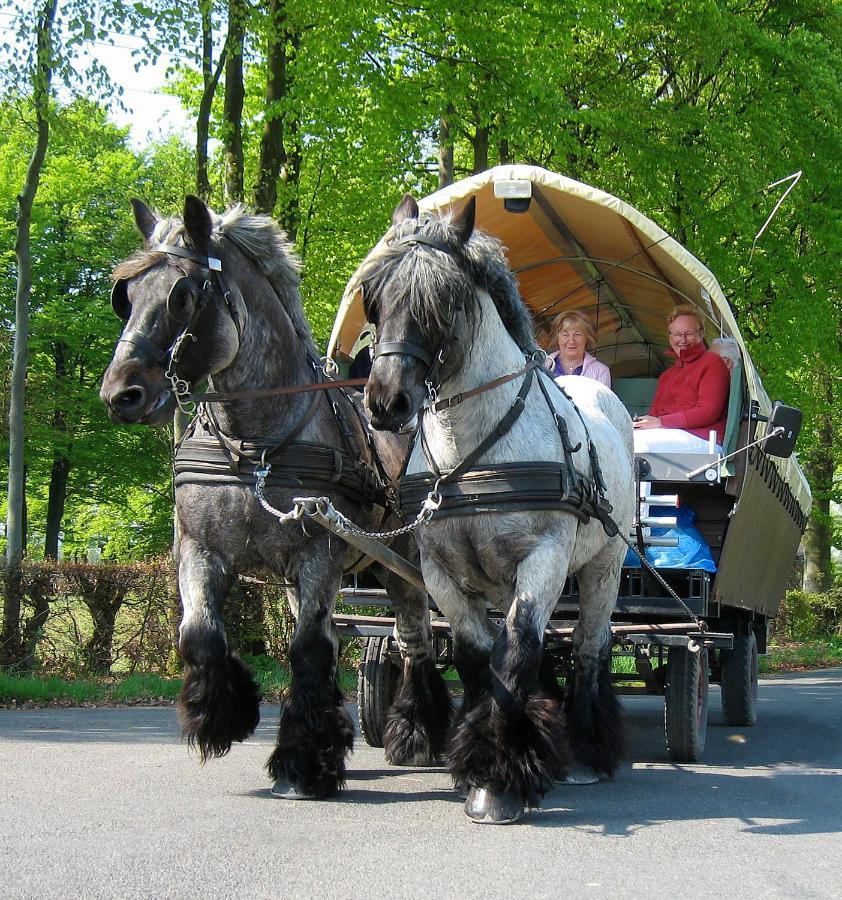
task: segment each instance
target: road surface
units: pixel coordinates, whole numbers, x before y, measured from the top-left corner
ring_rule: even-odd
[[[478,826],[467,819],[444,771],[388,767],[381,752],[358,740],[345,793],[335,802],[289,802],[271,798],[264,766],[274,739],[278,709],[266,706],[256,737],[203,767],[179,740],[173,708],[0,710],[0,897],[121,897],[376,898],[669,897],[842,897],[842,668],[762,679],[758,726],[742,729],[723,727],[717,687],[711,688],[711,713],[704,764],[670,764],[663,743],[661,698],[624,697],[632,736],[629,760],[611,783],[560,787],[546,796],[543,807],[512,827]]]

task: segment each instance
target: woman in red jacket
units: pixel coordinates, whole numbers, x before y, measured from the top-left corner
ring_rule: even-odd
[[[716,431],[716,444],[721,445],[724,435],[730,386],[730,372],[720,356],[708,350],[704,342],[704,320],[700,311],[691,304],[681,304],[674,308],[668,319],[667,328],[671,348],[676,358],[675,364],[660,376],[649,414],[634,421],[636,450],[668,449],[667,444],[676,444],[672,448],[703,452],[708,448],[709,432]]]

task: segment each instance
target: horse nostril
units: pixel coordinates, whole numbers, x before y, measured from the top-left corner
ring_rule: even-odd
[[[122,392],[112,399],[112,405],[120,408],[125,411],[136,409],[144,404],[146,397],[146,391],[137,385]]]
[[[411,401],[407,392],[403,391],[398,391],[389,399],[386,405],[386,410],[387,414],[397,421],[401,422],[408,418],[411,412]]]

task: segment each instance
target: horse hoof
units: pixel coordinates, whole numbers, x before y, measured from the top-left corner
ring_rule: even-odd
[[[562,784],[575,785],[584,785],[596,783],[600,780],[597,774],[591,767],[581,764],[575,764],[569,768],[567,776],[563,780]]]
[[[511,794],[503,792],[496,794],[488,789],[475,787],[470,789],[465,805],[466,815],[474,822],[478,824],[508,824],[517,821],[524,811],[524,805],[522,801]]]
[[[270,791],[272,796],[282,799],[289,800],[314,800],[316,795],[300,792],[293,783],[288,780],[280,777],[274,784]]]

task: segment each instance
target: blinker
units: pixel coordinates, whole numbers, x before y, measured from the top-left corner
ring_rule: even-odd
[[[182,276],[174,282],[169,292],[166,305],[169,316],[177,322],[186,322],[189,318],[189,302],[194,292],[195,284],[189,276]]]
[[[125,322],[130,318],[131,306],[127,293],[127,282],[123,279],[118,279],[112,286],[110,298],[113,311],[118,318]]]

